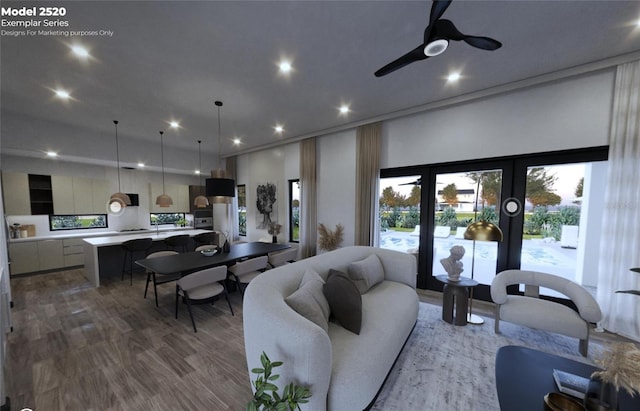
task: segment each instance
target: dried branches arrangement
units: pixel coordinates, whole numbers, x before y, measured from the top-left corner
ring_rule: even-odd
[[[605,370],[592,373],[594,377],[599,377],[602,381],[614,385],[617,389],[624,388],[631,396],[640,393],[640,349],[634,343],[617,343],[612,346],[611,351],[605,353],[601,359],[595,361]]]
[[[337,249],[343,241],[343,234],[344,228],[341,224],[337,224],[334,231],[327,229],[322,223],[318,225],[319,238],[318,243],[318,247],[323,250],[330,251]]]

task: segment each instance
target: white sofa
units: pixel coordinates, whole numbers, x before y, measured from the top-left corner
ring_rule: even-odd
[[[267,271],[251,282],[245,293],[243,307],[245,349],[249,373],[252,368],[260,367],[260,354],[264,351],[272,361],[284,361],[283,365],[274,371],[281,376],[276,382],[281,393],[284,385],[291,382],[310,388],[311,394],[310,402],[301,406],[302,410],[356,411],[366,409],[375,398],[417,321],[418,309],[418,298],[415,290],[417,269],[415,257],[406,253],[370,247],[355,246],[343,248]],[[330,268],[346,272],[350,263],[363,260],[372,254],[378,255],[384,271],[384,280],[362,294],[362,323],[359,336],[330,321],[327,333],[318,325],[299,314],[285,302],[285,298],[295,292],[308,268],[317,272],[326,281]],[[250,373],[252,381],[256,376]]]

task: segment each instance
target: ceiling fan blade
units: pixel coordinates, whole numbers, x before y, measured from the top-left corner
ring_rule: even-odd
[[[495,50],[501,47],[502,43],[494,39],[488,37],[474,36],[466,36],[463,40],[468,44],[474,47],[486,50]]]
[[[429,23],[424,32],[424,45],[428,44],[431,34],[433,26],[436,21],[441,18],[444,13],[449,6],[453,0],[433,0],[429,19]]]
[[[463,41],[474,47],[487,50],[495,50],[501,47],[503,45],[498,41],[488,37],[466,35],[460,32],[450,20],[443,19],[436,22],[434,26],[435,34],[439,36],[442,36],[450,40],[459,41]]]
[[[424,48],[422,44],[411,51],[383,67],[375,72],[375,77],[381,77],[397,70],[405,66],[414,62],[428,58],[424,53]]]

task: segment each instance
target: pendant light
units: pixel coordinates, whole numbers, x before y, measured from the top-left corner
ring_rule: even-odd
[[[232,198],[235,197],[235,179],[227,178],[226,171],[220,168],[219,168],[211,172],[211,178],[206,179],[206,197],[213,197],[212,201],[215,203],[230,203]],[[220,114],[220,107],[224,104],[220,101],[215,101],[215,104],[218,108],[218,156],[219,154],[218,165],[221,161],[221,137]]]
[[[119,122],[117,120],[113,120],[114,125],[115,129],[116,151],[117,162],[118,184],[118,192],[111,195],[109,200],[108,207],[109,211],[116,212],[129,205],[131,205],[131,201],[130,197],[126,194],[121,192],[120,166],[119,159],[118,132],[117,127]]]
[[[163,189],[163,193],[156,198],[156,204],[160,207],[167,207],[172,206],[173,202],[170,196],[166,194],[165,189],[164,166],[163,143],[163,136],[164,132],[160,130],[161,144],[161,153],[162,175]]]
[[[195,197],[193,205],[198,208],[204,208],[209,206],[209,201],[207,197],[202,195],[197,195],[199,196]],[[199,171],[198,169],[199,179],[199,191],[202,184],[202,175],[201,152],[201,140],[198,140],[199,166]]]

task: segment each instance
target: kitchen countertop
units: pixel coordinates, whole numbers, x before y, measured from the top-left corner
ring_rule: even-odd
[[[132,232],[118,233],[118,235],[109,235],[105,236],[84,238],[85,243],[98,247],[122,244],[124,242],[132,239],[147,238],[151,238],[154,240],[162,240],[168,237],[175,235],[187,234],[191,236],[194,236],[201,233],[208,233],[212,230],[195,229],[191,228],[181,228],[183,229],[169,230],[160,230],[157,232],[153,230],[136,231]]]
[[[156,229],[154,228],[149,229],[130,231],[118,231],[114,230],[95,232],[82,232],[82,230],[64,230],[67,232],[51,233],[46,235],[18,238],[9,238],[8,243],[14,243],[57,239],[80,238],[88,238],[122,236],[126,236],[138,234],[156,234]],[[167,226],[165,227],[159,227],[158,230],[161,233],[170,233],[166,235],[174,234],[179,231],[188,231],[189,235],[194,231],[193,227],[181,227]]]

